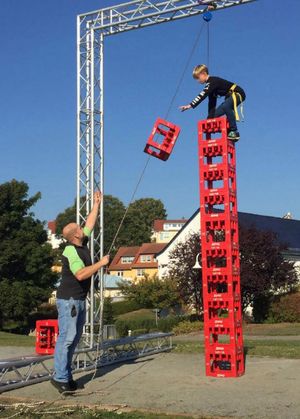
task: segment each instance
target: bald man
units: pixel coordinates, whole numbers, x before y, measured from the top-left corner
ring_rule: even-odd
[[[84,229],[75,223],[71,223],[65,226],[63,230],[63,236],[68,242],[62,256],[62,279],[57,291],[57,298],[56,302],[58,311],[59,335],[56,344],[54,358],[54,365],[55,373],[51,382],[60,393],[67,391],[74,391],[78,388],[76,382],[73,380],[71,367],[73,355],[76,347],[80,340],[85,322],[85,301],[90,288],[92,275],[98,272],[99,269],[105,266],[109,263],[109,256],[106,256],[96,263],[92,265],[90,251],[87,245],[88,239],[95,225],[98,216],[100,204],[102,199],[100,192],[96,192],[94,196],[94,204],[92,210],[89,214]]]

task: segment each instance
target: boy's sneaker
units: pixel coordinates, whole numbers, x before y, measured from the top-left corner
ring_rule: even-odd
[[[228,139],[229,139],[236,142],[237,141],[240,139],[240,135],[238,131],[230,131],[228,134]]]

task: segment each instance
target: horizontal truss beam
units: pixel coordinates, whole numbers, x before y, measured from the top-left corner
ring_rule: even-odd
[[[209,6],[213,6],[212,10],[216,11],[253,2],[254,0],[224,0],[220,1],[202,0],[169,0],[165,1],[145,0],[134,0],[134,1],[121,4],[85,14],[79,16],[81,23],[85,24],[91,30],[100,30],[105,36],[116,34],[122,32],[154,25],[198,15],[207,11]]]

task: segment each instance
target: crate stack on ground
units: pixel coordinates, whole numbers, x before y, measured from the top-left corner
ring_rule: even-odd
[[[238,223],[236,183],[236,166],[235,145],[232,141],[227,139],[228,120],[223,117],[214,119],[200,121],[198,125],[198,135],[200,182],[201,245],[202,257],[202,271],[203,291],[206,375],[218,377],[237,377],[244,374],[244,358],[240,282],[240,269]]]

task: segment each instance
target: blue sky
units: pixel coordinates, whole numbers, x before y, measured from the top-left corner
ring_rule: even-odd
[[[1,122],[0,183],[15,178],[29,183],[31,193],[42,191],[42,198],[34,210],[41,220],[53,219],[59,212],[72,203],[75,196],[76,168],[76,135],[75,131],[76,95],[76,14],[118,3],[114,1],[71,0],[1,0],[0,44],[1,48]],[[246,120],[240,127],[241,139],[237,146],[239,207],[241,211],[280,216],[289,211],[300,220],[300,200],[298,191],[300,158],[299,131],[299,67],[300,5],[297,0],[287,0],[276,9],[274,0],[260,0],[255,3],[215,13],[211,25],[211,39],[210,60],[211,73],[241,84],[247,92],[245,107]],[[200,16],[107,38],[105,48],[105,192],[119,197],[127,203],[147,157],[142,150],[156,118],[164,115],[202,22]],[[197,120],[206,117],[207,104],[203,104],[194,111],[179,113],[177,106],[188,103],[202,88],[191,78],[192,66],[206,61],[206,39],[204,34],[196,51],[169,118],[173,122],[181,125],[182,131],[171,158],[165,163],[152,158],[137,197],[151,196],[162,199],[170,217],[189,217],[198,206]]]

